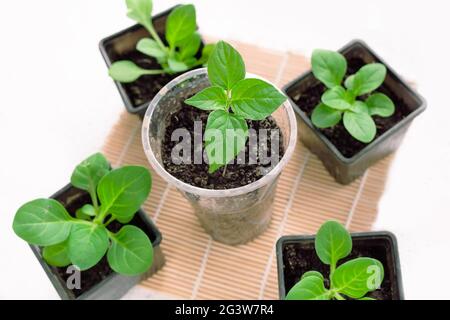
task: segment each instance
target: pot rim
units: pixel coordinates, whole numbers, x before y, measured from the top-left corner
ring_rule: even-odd
[[[282,106],[284,106],[288,115],[290,130],[289,143],[285,152],[282,158],[279,162],[270,172],[260,179],[250,184],[237,188],[227,189],[223,190],[207,189],[194,186],[184,182],[178,179],[166,171],[166,170],[157,160],[151,148],[149,134],[150,122],[153,114],[159,102],[166,93],[180,83],[190,78],[202,75],[207,73],[207,68],[202,68],[187,72],[174,79],[161,89],[149,105],[143,119],[142,130],[142,142],[145,154],[154,170],[167,182],[186,192],[208,197],[220,198],[236,196],[248,193],[258,189],[268,184],[276,178],[287,164],[292,156],[297,142],[297,122],[294,110],[289,99],[284,102]],[[247,73],[247,76],[262,79],[273,85],[271,82],[251,73]],[[284,94],[278,87],[279,92]]]
[[[352,240],[356,238],[368,240],[372,238],[376,239],[379,238],[388,238],[392,246],[392,252],[394,260],[393,263],[395,279],[396,279],[399,291],[399,299],[404,301],[404,292],[399,251],[397,238],[395,234],[389,231],[368,231],[364,232],[352,232],[350,233]],[[276,242],[275,247],[277,262],[277,271],[279,295],[280,299],[285,299],[286,294],[287,294],[284,282],[284,266],[282,257],[283,253],[282,249],[284,244],[287,242],[293,242],[314,241],[317,234],[311,235],[288,235],[280,237]]]

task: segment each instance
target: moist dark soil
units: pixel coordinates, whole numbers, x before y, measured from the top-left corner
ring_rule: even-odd
[[[254,182],[260,179],[265,175],[264,172],[270,168],[270,164],[263,164],[258,154],[255,164],[248,164],[249,154],[249,139],[247,139],[247,143],[244,150],[246,157],[245,164],[231,163],[227,165],[226,170],[224,175],[224,167],[211,174],[208,173],[208,165],[203,160],[201,164],[194,164],[194,145],[192,142],[191,155],[191,164],[174,164],[171,155],[173,149],[180,141],[171,141],[172,132],[180,128],[185,128],[190,132],[192,141],[194,141],[194,121],[202,121],[202,136],[204,136],[207,120],[209,112],[198,109],[183,103],[181,108],[168,119],[164,140],[162,144],[162,159],[165,169],[171,174],[180,180],[194,186],[207,189],[229,189],[241,187]],[[263,154],[271,155],[272,147],[271,130],[279,130],[279,135],[280,139],[279,144],[280,149],[278,160],[281,160],[284,154],[283,141],[281,131],[275,121],[271,116],[261,121],[247,120],[248,127],[258,132],[259,129],[268,129],[267,138],[266,143],[258,143]],[[204,142],[201,150],[204,152]]]
[[[342,122],[333,127],[324,129],[319,129],[345,157],[350,158],[358,153],[368,145],[353,138],[347,131]],[[376,91],[385,94],[391,98],[395,105],[395,112],[391,117],[385,118],[377,116],[373,116],[377,129],[377,133],[374,140],[383,134],[407,116],[410,112],[404,100],[396,95],[383,84]],[[311,86],[306,90],[302,92],[295,89],[288,93],[290,97],[298,106],[304,112],[311,118],[312,113],[314,109],[320,102],[322,94],[325,92],[326,88],[322,83]],[[348,62],[347,76],[356,73],[360,68],[366,64],[361,58],[350,58]],[[358,99],[365,99],[365,97],[359,97]]]
[[[110,267],[107,260],[106,254],[97,265],[87,270],[81,272],[81,289],[73,289],[72,291],[76,297],[88,291],[94,286],[99,283],[114,272]],[[80,192],[81,196],[69,204],[66,208],[71,215],[75,217],[75,211],[83,206],[84,204],[91,203],[89,195],[81,191]],[[137,226],[144,231],[152,242],[152,244],[155,240],[155,236],[139,216],[136,214],[132,221],[128,224]],[[61,268],[53,267],[65,283],[71,275],[66,273],[66,267]],[[106,228],[113,232],[118,232],[123,225],[115,220]]]
[[[134,107],[138,107],[144,103],[151,101],[162,88],[180,74],[162,74],[160,75],[148,75],[142,76],[132,83],[122,83],[122,84]],[[120,60],[131,60],[139,66],[146,69],[162,69],[156,60],[137,51],[133,51],[131,52],[120,56]]]
[[[351,254],[346,258],[339,261],[339,265],[349,260],[360,257],[368,257],[377,259],[383,264],[385,275],[380,289],[370,293],[367,296],[380,300],[396,300],[400,299],[398,286],[394,272],[394,262],[392,259],[392,249],[389,240],[383,238],[375,239],[363,239],[353,239],[353,249]],[[284,277],[286,293],[297,283],[305,272],[313,270],[322,273],[325,279],[325,287],[329,289],[329,266],[322,263],[316,253],[314,246],[314,240],[309,241],[285,243],[282,249],[284,271]]]

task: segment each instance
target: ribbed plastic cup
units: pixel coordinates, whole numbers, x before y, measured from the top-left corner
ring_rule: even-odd
[[[237,188],[222,190],[204,189],[186,183],[178,179],[166,171],[162,162],[162,143],[169,118],[182,107],[182,102],[186,99],[210,85],[206,69],[198,69],[186,73],[173,80],[158,93],[150,104],[143,119],[142,136],[143,147],[150,164],[159,175],[172,186],[176,187],[191,204],[203,228],[211,235],[214,240],[231,245],[243,244],[253,239],[264,232],[270,223],[278,178],[290,159],[294,151],[297,139],[297,125],[294,111],[288,100],[272,115],[280,129],[285,152],[282,158],[276,166],[262,178],[250,184]],[[247,75],[252,78],[261,78],[253,75]]]

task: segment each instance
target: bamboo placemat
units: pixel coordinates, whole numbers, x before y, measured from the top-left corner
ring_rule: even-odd
[[[277,299],[278,295],[275,244],[280,236],[292,234],[313,234],[323,222],[329,219],[338,220],[347,226],[350,231],[369,231],[377,215],[377,206],[383,191],[388,170],[392,157],[388,157],[366,171],[363,177],[349,185],[343,186],[335,182],[325,169],[319,159],[313,155],[299,142],[291,161],[284,170],[279,181],[272,219],[269,229],[262,235],[250,243],[236,247],[227,246],[214,241],[204,232],[187,201],[174,189],[153,172],[153,186],[151,194],[144,207],[146,211],[153,219],[163,235],[162,248],[166,256],[167,262],[164,268],[151,278],[141,283],[131,297],[136,298],[232,299]],[[309,68],[309,61],[301,55],[267,50],[253,46],[234,42],[233,44],[243,55],[249,72],[263,76],[280,87]],[[150,167],[144,154],[141,144],[141,122],[139,118],[123,112],[119,121],[112,130],[103,149],[107,157],[114,165],[137,164]]]

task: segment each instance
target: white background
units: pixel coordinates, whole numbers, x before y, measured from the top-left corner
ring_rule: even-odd
[[[449,265],[450,197],[450,101],[448,97],[450,52],[449,39],[450,23],[448,1],[379,0],[375,1],[297,0],[258,1],[231,0],[225,1],[201,0],[192,2],[196,5],[202,33],[226,39],[237,39],[270,48],[295,51],[309,55],[314,48],[338,49],[354,37],[363,39],[396,70],[406,78],[413,79],[428,102],[429,109],[415,121],[395,159],[389,178],[387,190],[381,202],[376,229],[387,229],[396,233],[399,241],[406,298],[450,298],[447,270]],[[99,40],[134,23],[126,17],[125,0],[37,0],[0,2],[0,219],[0,298],[58,298],[28,245],[13,234],[11,227],[13,216],[20,205],[31,199],[48,196],[68,182],[71,171],[78,162],[101,147],[107,134],[124,108],[98,50]],[[155,13],[179,2],[155,0]]]

